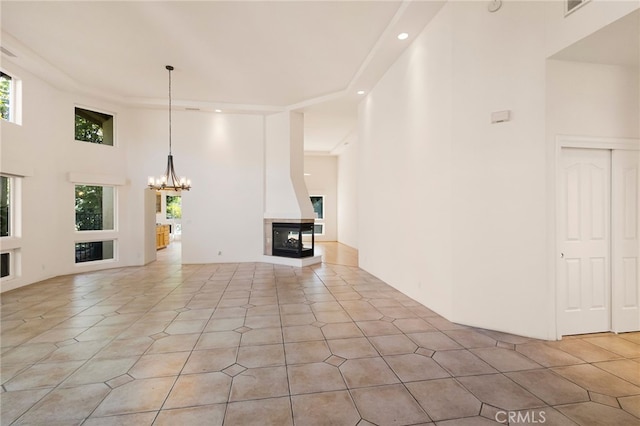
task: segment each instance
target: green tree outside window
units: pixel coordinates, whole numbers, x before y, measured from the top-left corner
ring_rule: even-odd
[[[167,195],[166,200],[166,219],[181,219],[182,216],[181,211],[181,196],[173,196]]]

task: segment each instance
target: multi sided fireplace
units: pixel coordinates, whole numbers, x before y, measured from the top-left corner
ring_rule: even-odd
[[[314,244],[313,223],[274,223],[272,225],[272,255],[296,258],[310,257],[314,256]]]

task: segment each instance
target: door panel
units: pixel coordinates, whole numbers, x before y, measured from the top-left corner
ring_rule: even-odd
[[[610,264],[611,152],[607,150],[575,149],[562,149],[560,166],[559,211],[558,230],[560,251],[562,255],[558,269],[558,307],[559,311],[558,324],[560,334],[564,335],[606,331],[610,330],[611,321],[610,302],[611,279]]]
[[[640,208],[639,201],[639,174],[639,151],[614,150],[612,158],[612,183],[613,187],[612,200],[613,247],[612,252],[612,277],[613,281],[612,292],[612,318],[613,332],[635,331],[640,329],[640,287],[639,266],[640,240],[638,234],[638,225]]]

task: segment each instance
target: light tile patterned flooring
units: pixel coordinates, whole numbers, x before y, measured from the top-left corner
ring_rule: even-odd
[[[296,425],[480,425],[497,423],[563,425],[640,425],[640,333],[588,335],[547,342],[453,324],[357,267],[326,263],[305,269],[259,264],[179,265],[174,248],[159,252],[159,260],[149,266],[117,269],[55,278],[2,294],[1,425]]]

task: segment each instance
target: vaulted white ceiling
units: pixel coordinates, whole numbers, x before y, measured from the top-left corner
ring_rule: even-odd
[[[270,112],[288,109],[302,109],[307,117],[305,150],[328,152],[344,143],[354,131],[358,90],[368,91],[442,6],[443,1],[364,1],[85,1],[1,1],[3,61],[9,60],[30,70],[58,87],[107,98],[112,101],[141,106],[167,106],[167,72],[164,65],[173,65],[173,98],[176,108],[220,109],[224,112]],[[402,42],[396,38],[399,32],[407,32],[411,36]]]

